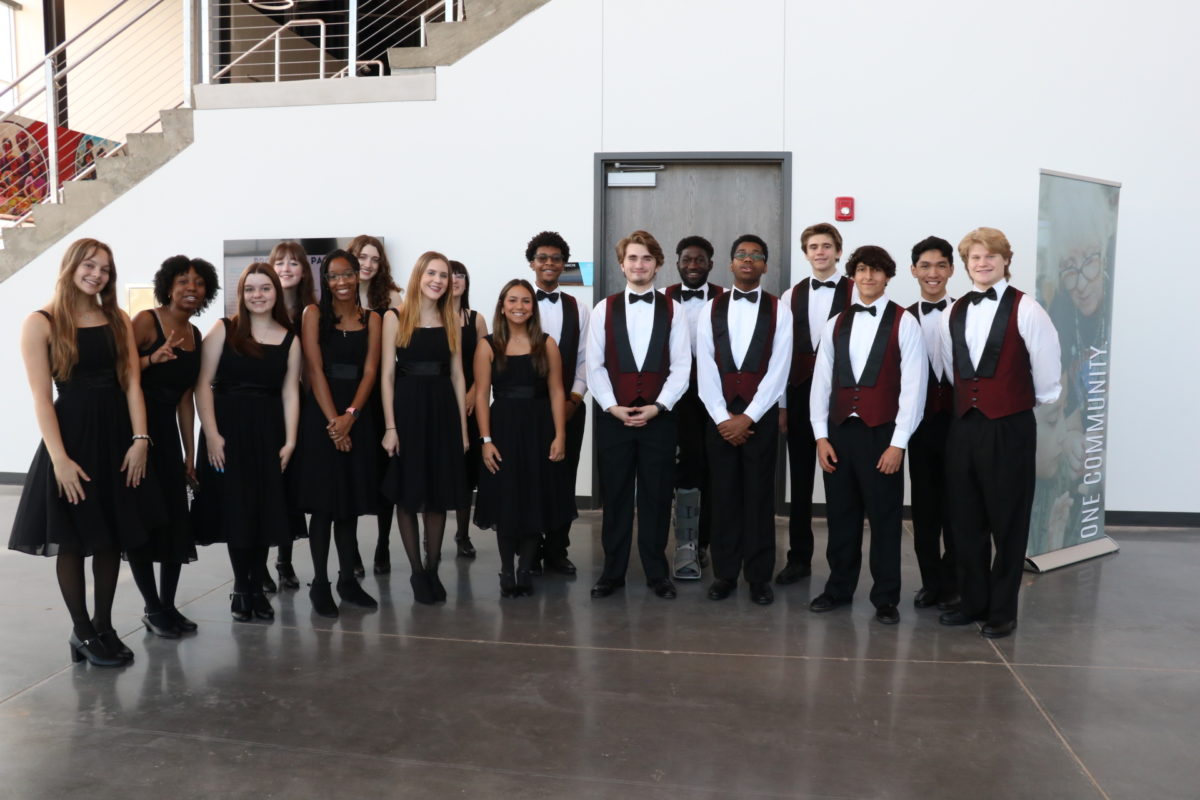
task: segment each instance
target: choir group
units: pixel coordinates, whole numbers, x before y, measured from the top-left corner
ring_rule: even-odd
[[[542,571],[575,574],[568,550],[588,391],[592,395],[605,562],[590,596],[603,599],[623,587],[634,539],[649,589],[664,600],[677,597],[673,580],[697,580],[711,563],[710,600],[728,599],[743,577],[756,604],[773,602],[772,582],[786,587],[813,573],[812,495],[817,465],[822,470],[827,504],[829,577],[808,608],[823,613],[851,603],[861,570],[864,519],[870,522],[870,598],[880,624],[899,621],[903,461],[909,459],[915,549],[922,582],[913,604],[939,610],[942,625],[981,624],[982,636],[1005,637],[1016,628],[1017,600],[1033,495],[1035,431],[1032,409],[1059,396],[1059,344],[1050,319],[1033,299],[1008,284],[1012,251],[1003,233],[989,227],[972,230],[956,248],[973,285],[958,301],[946,296],[955,248],[936,236],[914,245],[910,265],[923,299],[905,310],[886,296],[897,265],[882,247],[859,246],[839,273],[843,241],[836,227],[821,222],[800,236],[811,274],[776,298],[760,286],[770,264],[767,242],[742,234],[730,245],[731,288],[709,282],[717,251],[703,236],[688,236],[675,247],[680,283],[654,290],[666,254],[651,233],[636,230],[615,245],[626,288],[589,308],[559,288],[570,246],[554,231],[533,236],[524,254],[535,281],[513,278],[500,291],[490,325],[470,306],[468,270],[437,252],[422,253],[401,292],[379,239],[363,235],[322,258],[317,288],[306,252],[286,241],[239,276],[236,315],[218,321],[204,337],[191,321],[219,291],[218,272],[203,259],[168,258],[154,277],[155,307],[129,319],[116,303],[116,264],[106,243],[83,238],[66,249],[52,301],[25,320],[21,344],[42,440],[30,468],[13,525],[9,548],[56,558],[57,578],[72,621],[71,658],[101,666],[127,665],[134,655],[114,631],[110,613],[123,556],[145,601],[145,629],[167,639],[198,629],[174,603],[182,564],[196,559],[196,545],[226,544],[233,571],[231,614],[236,621],[274,618],[268,593],[301,585],[291,563],[292,542],[307,537],[314,565],[309,594],[314,614],[337,618],[340,606],[377,607],[363,587],[356,520],[378,517],[374,573],[391,572],[389,538],[394,510],[416,603],[445,602],[439,570],[447,513],[455,513],[457,555],[475,557],[468,522],[497,532],[502,597],[530,596]],[[775,470],[781,438],[790,457],[791,516],[786,564],[775,574]],[[93,602],[89,615],[84,570],[92,558]],[[269,548],[277,547],[277,585],[267,569]],[[335,580],[328,569],[331,544],[339,561]],[[674,506],[675,549],[667,553]]]

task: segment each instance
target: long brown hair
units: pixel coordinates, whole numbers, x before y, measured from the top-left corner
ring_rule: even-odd
[[[276,294],[276,300],[271,313],[273,320],[289,331],[292,327],[287,313],[283,295],[283,289],[272,264],[256,262],[249,265],[240,276],[237,287],[238,303],[238,313],[232,319],[228,342],[232,349],[239,354],[258,358],[262,356],[262,345],[252,338],[250,314],[245,302],[244,290],[246,281],[250,275],[259,274],[266,275],[274,287]]]
[[[405,347],[410,343],[413,332],[419,324],[420,314],[420,279],[432,261],[441,261],[446,264],[447,276],[445,292],[438,298],[437,305],[451,353],[457,352],[459,345],[459,321],[454,318],[452,296],[452,281],[448,259],[440,253],[433,251],[427,251],[420,256],[414,266],[409,279],[404,303],[398,314],[399,323],[396,340],[396,347]]]
[[[367,245],[373,246],[379,254],[379,268],[367,287],[367,298],[369,307],[373,310],[385,310],[389,307],[391,299],[391,292],[400,291],[393,278],[389,260],[381,240],[373,236],[367,235],[359,235],[352,240],[347,248],[348,252],[356,258],[355,265],[363,247]]]
[[[113,337],[116,361],[115,366],[121,387],[126,389],[128,351],[125,318],[116,301],[117,271],[111,248],[107,244],[91,238],[83,238],[71,244],[64,255],[51,304],[50,362],[53,378],[62,381],[68,380],[78,361],[76,310],[76,304],[82,293],[74,283],[74,275],[80,264],[100,251],[106,253],[110,262],[109,280],[99,294],[97,305],[103,313]]]
[[[268,262],[273,267],[276,262],[286,257],[290,257],[300,263],[302,267],[301,280],[296,289],[295,323],[289,322],[286,326],[290,328],[299,324],[299,320],[303,311],[308,305],[317,303],[315,288],[311,265],[307,254],[302,246],[296,241],[286,240],[276,244],[269,255]],[[287,308],[285,299],[280,288],[280,298],[283,302],[286,315],[291,319],[292,310]]]
[[[512,279],[502,288],[497,303],[493,323],[493,332],[492,336],[495,368],[499,372],[506,368],[506,349],[510,332],[507,319],[503,314],[504,302],[507,295],[513,288],[521,287],[528,292],[532,301],[532,313],[526,325],[530,340],[532,361],[538,376],[546,376],[548,372],[548,360],[545,343],[547,338],[544,334],[540,322],[540,315],[533,286],[526,279]]]

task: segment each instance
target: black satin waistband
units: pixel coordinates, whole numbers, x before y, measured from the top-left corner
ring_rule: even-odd
[[[413,376],[450,376],[450,364],[440,361],[407,361],[397,365],[397,369],[402,377]]]
[[[277,397],[280,395],[280,389],[272,387],[240,384],[235,385],[231,385],[216,383],[212,387],[215,394],[234,396]]]
[[[359,380],[362,376],[362,365],[346,363],[328,363],[323,366],[324,375],[329,378],[337,380]]]
[[[539,387],[529,386],[511,386],[507,387],[493,387],[493,391],[495,399],[527,399],[544,398],[549,396],[547,389]]]
[[[55,381],[55,385],[59,392],[75,389],[89,389],[120,388],[115,372],[108,371],[101,373],[83,374],[73,375],[68,381]]]

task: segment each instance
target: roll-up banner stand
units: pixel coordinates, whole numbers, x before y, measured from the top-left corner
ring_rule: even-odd
[[[1040,573],[1117,551],[1119,546],[1105,533],[1105,487],[1110,395],[1113,283],[1120,183],[1043,170],[1040,175],[1036,297],[1049,314],[1057,331],[1062,351],[1062,391],[1058,401],[1035,409],[1037,426],[1036,486],[1025,569]]]

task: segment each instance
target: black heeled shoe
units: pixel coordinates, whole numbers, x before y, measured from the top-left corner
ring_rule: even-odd
[[[182,633],[192,633],[198,631],[198,624],[181,614],[177,608],[172,608],[163,609],[175,626]]]
[[[457,552],[457,556],[470,559],[476,558],[477,552],[471,541],[469,534],[465,533],[455,537]]]
[[[508,598],[517,596],[517,592],[515,579],[513,571],[499,573],[501,597]]]
[[[275,616],[275,612],[270,602],[263,593],[253,593],[250,598],[251,608],[255,617],[259,619],[268,621],[273,620]]]
[[[435,602],[433,595],[432,588],[428,575],[424,570],[420,570],[413,573],[410,579],[410,584],[412,588],[415,601],[419,603],[429,605]]]
[[[101,641],[110,653],[121,660],[126,664],[131,664],[134,660],[134,652],[126,646],[117,634],[114,629],[110,627],[106,630],[97,632]]]
[[[234,592],[230,594],[231,604],[231,613],[233,620],[241,622],[247,622],[251,620],[252,616],[252,608],[250,600],[250,594],[245,592]]]
[[[276,567],[279,578],[279,587],[294,590],[300,588],[300,583],[292,565],[290,562],[277,562]]]
[[[516,573],[516,586],[517,596],[532,596],[534,593],[531,569],[518,569]]]
[[[278,592],[278,587],[274,580],[270,577],[269,573],[264,572],[262,591],[266,593],[273,594]]]
[[[178,639],[180,635],[180,630],[174,623],[173,619],[163,610],[145,614],[141,619],[146,630],[161,638],[170,639]]]
[[[331,586],[329,580],[321,581],[314,580],[310,587],[309,595],[314,613],[327,618],[336,619],[339,615],[339,611],[332,597]]]
[[[368,609],[378,609],[378,602],[365,591],[354,576],[339,572],[339,578],[337,584],[337,591],[343,602]]]
[[[431,567],[427,566],[426,570],[434,602],[443,603],[447,601],[447,592],[437,573],[438,565],[434,565]]]
[[[119,657],[112,654],[104,644],[99,635],[81,640],[73,631],[69,639],[72,663],[78,663],[86,659],[92,665],[98,667],[118,667],[123,666],[127,663]]]

